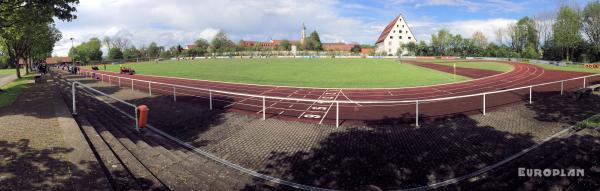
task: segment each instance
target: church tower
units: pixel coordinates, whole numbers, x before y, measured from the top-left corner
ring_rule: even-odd
[[[306,29],[303,21],[302,26],[301,34],[300,43],[302,45],[304,45],[306,37],[305,30]]]

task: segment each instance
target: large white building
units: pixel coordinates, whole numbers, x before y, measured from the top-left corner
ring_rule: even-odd
[[[404,19],[402,15],[399,15],[387,25],[382,32],[375,44],[376,46],[376,53],[381,54],[390,55],[394,55],[394,56],[398,55],[398,51],[401,47],[402,44],[406,44],[410,42],[417,42],[409,26]],[[406,54],[407,52],[406,50],[402,50],[402,54]]]

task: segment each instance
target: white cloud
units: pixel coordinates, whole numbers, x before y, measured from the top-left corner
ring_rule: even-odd
[[[153,41],[167,47],[175,45],[192,43],[198,38],[211,39],[220,30],[224,30],[234,42],[240,39],[264,40],[285,38],[298,40],[302,21],[306,24],[309,33],[316,29],[322,37],[322,41],[355,41],[367,43],[373,42],[380,31],[370,28],[371,24],[357,19],[338,15],[336,9],[340,2],[333,0],[317,0],[295,1],[290,0],[276,1],[250,0],[240,1],[230,0],[210,1],[206,0],[202,1],[173,0],[169,1],[151,0],[103,1],[82,0],[78,8],[77,19],[70,23],[59,23],[58,28],[62,31],[65,38],[75,37],[75,45],[92,37],[113,36],[126,36],[136,46],[146,46]],[[61,40],[55,48],[55,54],[65,55],[70,47],[70,41]]]
[[[197,1],[179,0],[129,0],[125,1],[111,0],[81,0],[77,14],[78,18],[70,23],[57,22],[57,26],[63,33],[64,39],[57,43],[54,53],[60,55],[66,55],[71,45],[69,38],[73,37],[75,46],[92,37],[115,36],[127,38],[137,47],[148,46],[150,42],[155,42],[162,46],[169,47],[179,44],[183,45],[192,43],[199,38],[211,39],[220,30],[224,30],[232,40],[236,41],[241,39],[252,40],[286,39],[295,40],[299,39],[301,23],[305,22],[308,34],[317,29],[323,42],[355,42],[372,44],[386,25],[393,17],[388,18],[366,19],[362,17],[343,16],[340,12],[348,9],[377,11],[370,7],[359,4],[347,4],[339,0],[246,0],[242,1],[230,0],[201,0]],[[429,41],[430,34],[442,28],[447,28],[452,32],[468,37],[475,31],[480,30],[491,39],[494,28],[503,27],[511,20],[503,19],[477,20],[441,23],[427,17],[420,17],[424,20],[408,20],[408,24],[412,27],[417,39]],[[456,2],[461,0],[429,0],[422,3],[439,4]],[[390,15],[397,14],[395,10],[380,10]],[[485,3],[503,3],[503,0],[490,0]],[[414,0],[400,0],[404,2],[417,2]],[[367,18],[371,13],[366,13]]]
[[[510,19],[505,19],[500,18],[496,19],[470,20],[461,21],[457,21],[445,23],[442,22],[438,23],[430,21],[419,21],[412,23],[407,23],[410,25],[418,40],[423,40],[429,42],[431,38],[431,34],[435,33],[439,30],[444,28],[449,30],[452,34],[460,34],[464,38],[471,38],[472,34],[477,31],[480,31],[487,37],[488,41],[493,41],[495,38],[495,31],[501,28],[506,28],[508,24],[516,22],[516,20]]]
[[[514,2],[503,0],[487,0],[483,1],[465,0],[391,0],[392,3],[404,5],[414,5],[415,8],[434,6],[446,6],[464,8],[468,11],[473,12],[483,11],[502,12],[514,12],[523,10],[525,2],[521,1]]]

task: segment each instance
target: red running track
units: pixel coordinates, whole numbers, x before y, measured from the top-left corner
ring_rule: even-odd
[[[419,100],[466,95],[527,86],[588,75],[587,73],[568,72],[549,70],[530,64],[511,62],[503,62],[514,67],[512,71],[462,82],[429,86],[405,88],[355,89],[323,88],[311,88],[276,86],[231,83],[145,75],[122,75],[114,72],[96,71],[100,73],[141,80],[224,91],[252,94],[260,96],[274,96],[278,97],[312,99],[317,101],[306,102],[275,99],[265,99],[267,117],[272,117],[310,122],[333,124],[336,118],[336,103],[325,103],[319,101],[382,101]],[[364,121],[376,121],[390,118],[399,120],[414,121],[416,113],[415,108],[415,103],[378,104],[340,103],[339,108],[339,117],[341,122]],[[214,93],[210,94],[206,91],[177,88],[175,92],[177,96],[191,96],[202,97],[207,99],[212,96],[214,107],[229,110],[262,115],[263,101],[261,97],[251,97]],[[419,119],[432,119],[436,117],[459,113],[475,114],[482,112],[483,104],[483,97],[479,96],[441,101],[419,103]],[[529,99],[529,89],[486,95],[485,105],[487,110],[497,107]],[[173,87],[168,85],[152,84],[151,91],[153,95],[173,96]],[[533,88],[533,95],[552,92],[560,92],[560,83]],[[573,90],[583,87],[582,79],[564,82],[564,90]],[[133,80],[133,85],[136,90],[148,92],[148,83]],[[132,84],[131,80],[121,79],[120,87],[131,88]],[[586,84],[598,83],[600,77],[587,78]],[[112,78],[111,83],[118,84],[117,79]],[[480,72],[490,74],[485,69]],[[93,70],[81,69],[85,72]],[[109,81],[107,76],[103,81]]]

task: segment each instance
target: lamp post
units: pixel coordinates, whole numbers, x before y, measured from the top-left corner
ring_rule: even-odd
[[[74,38],[72,36],[70,39],[72,43],[71,51],[72,50],[73,50],[73,54],[72,63],[73,68],[75,68],[75,62],[74,57],[75,53],[73,48],[74,48],[73,42]]]

